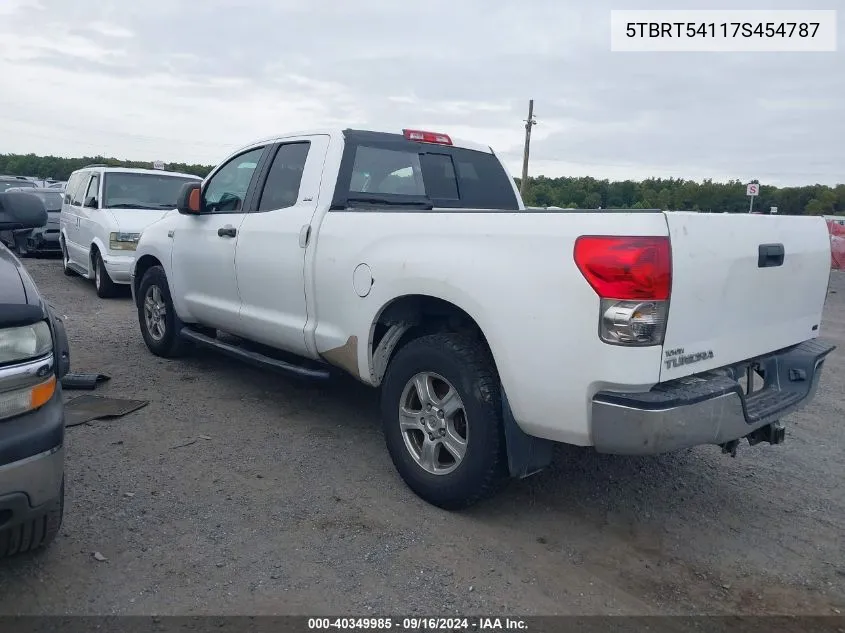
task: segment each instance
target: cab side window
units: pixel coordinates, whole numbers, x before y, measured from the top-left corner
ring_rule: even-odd
[[[71,204],[72,199],[74,194],[76,190],[79,186],[83,178],[81,173],[72,174],[67,184],[63,200],[64,204]]]
[[[247,191],[256,169],[258,163],[265,148],[260,147],[236,156],[221,168],[209,179],[203,192],[203,206],[206,211],[212,213],[242,213]]]
[[[280,145],[269,171],[261,194],[258,211],[267,211],[287,208],[293,206],[297,203],[303,173],[310,145],[309,141]]]
[[[85,194],[83,198],[83,203],[88,201],[91,198],[93,198],[95,203],[94,208],[98,207],[99,199],[98,195],[99,191],[99,176],[94,174],[91,178],[89,183]]]
[[[87,188],[86,185],[88,181],[88,174],[80,174],[80,181],[71,196],[70,205],[81,207],[84,199],[84,194]]]

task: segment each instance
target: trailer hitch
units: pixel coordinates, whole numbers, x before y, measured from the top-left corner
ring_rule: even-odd
[[[782,444],[785,440],[785,427],[776,421],[757,429],[744,437],[751,447],[762,442],[766,442],[772,445]],[[739,438],[719,445],[723,454],[728,454],[732,457],[736,457],[737,449],[740,442]]]
[[[782,444],[785,440],[785,427],[776,421],[759,428],[745,437],[751,446],[755,445],[762,442],[766,442],[773,445]]]

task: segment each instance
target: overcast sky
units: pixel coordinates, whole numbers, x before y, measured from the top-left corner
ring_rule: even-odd
[[[521,3],[485,0],[135,0],[0,0],[0,153],[115,156],[121,158],[214,164],[242,144],[279,132],[334,126],[432,129],[492,145],[505,158],[514,175],[520,174],[527,101],[533,97],[538,125],[533,129],[531,175],[642,179],[649,176],[750,180],[780,185],[845,182],[845,9],[839,14],[839,52],[786,54],[610,53],[610,9],[740,8],[728,0],[648,0],[525,0]],[[799,9],[804,2],[744,0],[741,8]],[[843,0],[821,0],[804,8],[844,9]]]

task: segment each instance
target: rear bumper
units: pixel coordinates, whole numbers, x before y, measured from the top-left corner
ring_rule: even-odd
[[[629,394],[610,392],[597,392],[592,403],[592,439],[597,452],[627,454],[655,454],[702,445],[722,445],[748,436],[808,403],[815,395],[825,358],[836,347],[814,338],[787,350],[754,360],[763,378],[763,388],[746,395],[739,380],[744,373],[748,363],[660,384],[648,392]],[[756,434],[749,442],[760,441]]]
[[[34,229],[24,229],[2,232],[2,242],[7,244],[8,248],[22,248],[31,253],[47,253],[60,252],[59,237],[58,227],[51,225],[46,227],[41,227]]]
[[[59,230],[58,225],[49,225],[49,226],[31,230],[29,234],[25,236],[25,246],[28,251],[39,253],[60,253]]]

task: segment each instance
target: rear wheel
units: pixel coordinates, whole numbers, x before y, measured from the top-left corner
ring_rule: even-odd
[[[462,335],[450,334],[432,334],[412,341],[398,351],[388,367],[382,387],[381,406],[386,443],[394,464],[405,482],[417,495],[432,504],[448,510],[465,508],[494,493],[506,477],[500,388],[492,357],[483,342]]]
[[[110,298],[115,296],[118,290],[117,285],[111,279],[105,266],[101,256],[98,251],[94,251],[93,257],[94,277],[95,288],[98,296],[102,298]]]
[[[64,479],[62,481],[59,497],[51,503],[43,515],[24,523],[0,530],[0,559],[36,550],[47,546],[54,540],[62,525],[64,504]]]
[[[74,270],[70,266],[70,262],[64,238],[60,239],[60,246],[62,257],[63,272],[67,276],[75,276],[76,274]]]
[[[187,347],[185,340],[180,337],[177,328],[177,319],[164,269],[160,266],[153,266],[146,271],[139,285],[137,295],[137,306],[140,329],[145,342],[149,350],[154,354],[161,357],[170,358],[182,355]]]

